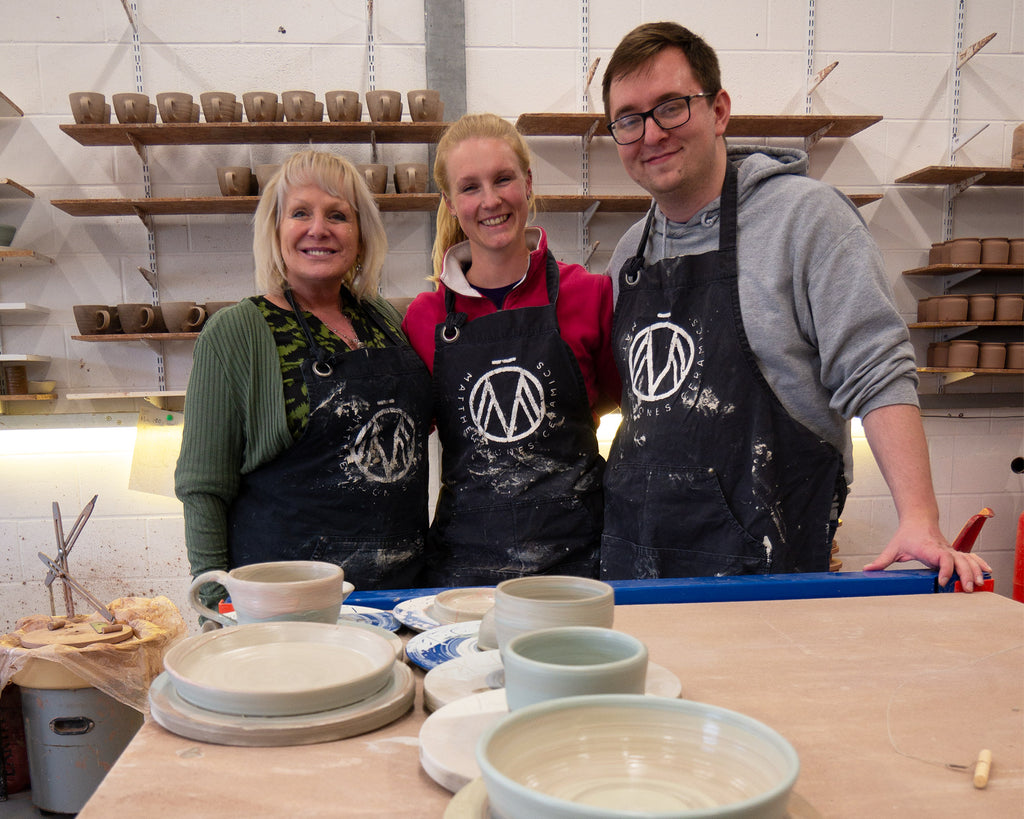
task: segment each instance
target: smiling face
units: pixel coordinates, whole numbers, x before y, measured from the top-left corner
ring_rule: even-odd
[[[360,251],[360,239],[358,217],[348,201],[325,192],[318,185],[295,186],[286,196],[280,218],[278,236],[288,284],[298,292],[310,292],[330,287],[337,288],[344,279],[344,275],[357,261]]]
[[[474,137],[464,140],[451,148],[447,157],[447,171],[449,186],[446,197],[449,211],[458,221],[470,244],[474,260],[487,254],[527,253],[525,234],[529,212],[529,198],[533,182],[528,171],[524,173],[512,148],[503,139]]]
[[[729,119],[730,101],[726,91],[719,91],[716,97],[690,100],[690,120],[675,129],[664,130],[650,118],[646,119],[643,138],[631,144],[616,146],[623,165],[633,180],[653,195],[665,214],[675,221],[685,221],[719,195],[725,171],[725,146],[722,137]],[[700,93],[704,90],[695,78],[688,60],[679,48],[666,48],[633,73],[614,79],[609,88],[609,114],[611,120],[633,113],[647,112],[665,100]]]

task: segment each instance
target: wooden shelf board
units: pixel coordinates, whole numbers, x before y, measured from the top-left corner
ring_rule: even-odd
[[[57,398],[56,393],[47,393],[45,394],[0,394],[0,402],[13,401],[51,401]]]
[[[185,341],[194,340],[199,336],[198,332],[164,332],[160,333],[152,333],[130,334],[122,333],[79,335],[71,335],[72,340],[88,342],[122,342],[145,341]]]
[[[22,185],[8,178],[0,178],[0,198],[34,198],[33,192]]]
[[[38,305],[22,302],[14,302],[6,303],[0,302],[0,313],[20,313],[43,314],[48,314],[50,309]]]
[[[175,398],[185,397],[185,391],[167,391],[151,390],[149,391],[122,391],[100,392],[70,393],[63,396],[68,400],[74,401],[81,400],[128,399]]]
[[[849,137],[882,120],[882,115],[848,116],[810,115],[734,115],[730,119],[726,133],[726,137],[809,137],[828,125],[832,125],[824,137]],[[516,124],[518,130],[525,135],[546,136],[584,136],[597,121],[596,135],[608,136],[605,116],[593,113],[528,113],[520,115]]]
[[[21,117],[24,115],[22,110],[9,98],[0,91],[0,118],[6,118]]]
[[[936,166],[928,166],[919,170],[896,179],[896,183],[928,185],[957,184],[980,174],[983,176],[975,185],[999,186],[1024,186],[1024,169],[1014,170],[1007,167]]]
[[[871,203],[879,201],[884,198],[884,194],[874,193],[868,194],[847,194],[848,198],[859,208]]]
[[[188,123],[100,124],[93,125],[63,124],[59,126],[62,131],[84,146],[174,145],[210,144],[352,143],[369,143],[372,137],[377,143],[436,142],[448,123],[399,122],[381,123],[365,121],[361,122]]]
[[[903,271],[903,276],[931,276],[973,271],[986,272],[1024,272],[1024,264],[982,264],[937,264]]]
[[[54,264],[54,260],[51,258],[30,250],[5,248],[0,248],[0,265],[8,265],[23,266],[39,264]]]
[[[44,356],[32,354],[0,354],[0,363],[7,364],[18,364],[47,363],[52,359],[48,356]]]
[[[1024,375],[1024,369],[992,369],[970,368],[960,368],[920,367],[916,371],[920,373],[932,374],[969,373],[985,375]]]
[[[967,327],[1024,327],[1024,321],[965,321],[961,322],[916,322],[908,324],[908,329],[933,329]]]

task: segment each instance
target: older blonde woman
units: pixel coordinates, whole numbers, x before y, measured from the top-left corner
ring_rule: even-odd
[[[264,292],[214,314],[198,339],[186,398],[184,437],[176,472],[176,493],[184,504],[187,547],[192,573],[272,560],[313,559],[341,564],[348,579],[360,588],[399,588],[413,585],[423,560],[427,483],[426,441],[430,423],[429,374],[400,331],[400,316],[376,292],[387,245],[379,210],[357,171],[344,159],[324,152],[304,151],[291,156],[266,186],[254,217],[254,253],[257,281]]]

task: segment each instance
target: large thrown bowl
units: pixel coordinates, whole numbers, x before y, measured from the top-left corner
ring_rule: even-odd
[[[492,812],[502,819],[673,819],[703,817],[786,817],[788,798],[800,768],[795,750],[783,737],[765,725],[747,716],[706,704],[638,695],[595,695],[551,700],[517,710],[484,732],[477,746],[477,760],[485,783]]]
[[[178,695],[192,705],[219,713],[249,716],[290,716],[336,709],[369,697],[387,683],[393,671],[395,652],[389,641],[371,631],[320,623],[284,621],[236,626],[212,631],[179,642],[164,656],[164,665]]]

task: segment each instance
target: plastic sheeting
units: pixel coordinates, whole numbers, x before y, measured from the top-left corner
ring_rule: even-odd
[[[15,631],[0,637],[0,690],[4,689],[16,674],[34,660],[53,662],[79,677],[91,686],[148,716],[148,691],[151,683],[163,670],[163,657],[172,644],[186,635],[186,625],[176,606],[165,596],[153,598],[128,597],[116,599],[108,605],[117,622],[131,626],[135,636],[118,643],[97,643],[82,647],[52,645],[36,648],[23,648],[20,635],[47,627],[52,618],[48,615],[30,615],[19,620]],[[69,623],[106,622],[96,614],[68,618]]]

